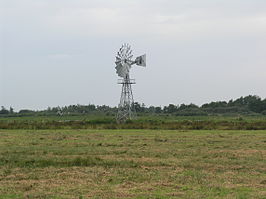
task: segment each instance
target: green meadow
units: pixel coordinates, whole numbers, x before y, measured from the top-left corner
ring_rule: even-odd
[[[96,129],[144,129],[151,130],[149,129],[158,130],[266,130],[266,116],[183,116],[161,115],[139,115],[136,120],[127,121],[125,124],[116,124],[115,116],[93,115],[80,115],[58,116],[35,116],[20,116],[0,117],[0,129],[16,129],[41,130],[49,129],[53,130],[58,129]]]
[[[149,198],[160,199],[171,198],[192,199],[213,198],[218,199],[222,198],[231,199],[266,199],[266,130],[260,130],[155,130],[146,129],[138,130],[120,129],[116,130],[108,129],[55,129],[38,130],[30,129],[26,130],[16,129],[12,130],[2,129],[0,133],[0,198],[57,198],[107,198],[133,198],[144,199]]]

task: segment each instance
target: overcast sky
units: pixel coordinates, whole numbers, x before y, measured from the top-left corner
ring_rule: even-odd
[[[200,105],[205,102],[233,99],[251,94],[266,98],[266,0],[109,0],[0,0],[0,104],[7,107],[11,106],[18,110],[23,108],[36,109],[74,104],[104,104],[114,106],[118,105],[121,89],[121,85],[116,84],[118,78],[115,72],[115,54],[122,44],[126,42],[131,44],[135,56],[147,53],[147,68],[135,66],[131,71],[131,77],[136,79],[137,84],[132,87],[135,101],[151,105],[162,105],[188,103],[194,103]]]

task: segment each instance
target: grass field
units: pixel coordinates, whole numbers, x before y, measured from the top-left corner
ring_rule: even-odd
[[[157,116],[140,116],[135,120],[128,121],[123,124],[117,124],[114,116],[85,115],[81,115],[75,116],[76,115],[62,116],[41,116],[35,115],[37,116],[11,117],[0,117],[0,129],[22,129],[33,130],[48,129],[52,130],[57,129],[141,129],[186,130],[266,130],[266,116],[181,116],[169,116],[165,115]]]
[[[221,131],[213,130],[209,131],[143,130],[0,130],[0,198],[109,198],[163,198],[203,199],[234,198],[239,199],[266,198],[266,131]]]

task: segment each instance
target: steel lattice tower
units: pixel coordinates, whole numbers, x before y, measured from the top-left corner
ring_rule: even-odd
[[[128,73],[125,78],[120,80],[121,81],[117,83],[120,84],[122,84],[122,90],[120,100],[120,102],[118,106],[118,111],[116,119],[118,123],[123,123],[128,120],[130,119],[134,119],[136,117],[136,113],[134,105],[134,101],[133,96],[131,84],[135,84],[135,80],[130,78]]]

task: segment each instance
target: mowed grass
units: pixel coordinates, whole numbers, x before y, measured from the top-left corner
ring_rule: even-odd
[[[207,198],[211,199],[226,198],[246,199],[259,198],[266,198],[266,131],[218,131],[214,130],[204,131],[144,130],[0,130],[0,198],[106,198],[137,198],[141,199],[148,198],[160,199],[171,198],[197,199]]]

